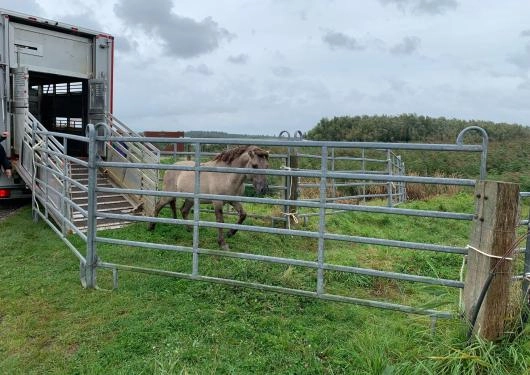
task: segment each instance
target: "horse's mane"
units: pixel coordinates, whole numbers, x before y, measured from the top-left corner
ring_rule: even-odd
[[[255,151],[257,155],[262,156],[268,156],[268,152],[256,146],[239,146],[234,148],[224,151],[218,154],[213,160],[216,161],[221,161],[230,164],[236,159],[240,157],[243,153],[249,150]]]

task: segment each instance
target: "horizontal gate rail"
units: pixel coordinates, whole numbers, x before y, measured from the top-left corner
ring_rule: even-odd
[[[477,180],[471,179],[445,178],[437,177],[401,176],[374,175],[370,174],[330,172],[325,175],[329,178],[354,179],[393,182],[391,181],[402,182],[447,185],[474,186]],[[312,177],[321,177],[320,171],[306,170],[259,170],[247,168],[211,167],[199,166],[199,171],[205,172],[228,173],[240,173],[279,176]],[[193,171],[197,170],[192,166],[182,166],[140,163],[131,164],[118,162],[103,162],[98,162],[98,167],[116,167],[146,169],[171,170]]]
[[[445,151],[466,152],[481,152],[485,149],[482,145],[450,144],[431,144],[409,143],[368,142],[317,141],[273,140],[230,138],[171,138],[149,137],[132,137],[128,136],[118,137],[114,137],[96,136],[96,141],[113,141],[136,142],[164,143],[203,144],[230,145],[247,145],[251,144],[259,146],[308,147],[320,147],[354,149],[380,149],[403,150]]]
[[[236,199],[241,202],[246,203],[283,204],[288,204],[295,206],[313,208],[319,208],[322,204],[310,200],[300,201],[293,201],[281,199],[258,198],[254,197],[205,194],[198,194],[179,192],[172,192],[113,188],[97,187],[97,191],[102,192],[110,192],[152,195],[163,197],[188,198],[191,199],[196,196],[200,199],[209,200],[232,201]],[[336,203],[324,203],[323,206],[327,209],[378,213],[436,218],[460,220],[466,220],[470,221],[474,218],[474,214],[459,213],[440,211],[419,210],[413,209],[394,208],[378,206],[353,205]]]
[[[370,276],[374,276],[383,277],[400,280],[420,282],[435,285],[439,285],[459,288],[463,288],[464,284],[459,281],[412,275],[394,272],[382,271],[358,267],[341,266],[324,263],[323,266],[325,270],[339,271]],[[199,248],[198,251],[201,254],[259,261],[263,261],[271,263],[299,266],[315,269],[319,267],[318,262],[314,261],[308,261],[253,254],[233,252],[227,252],[222,250],[218,250]],[[123,240],[101,237],[97,237],[97,242],[111,244],[142,247],[151,249],[173,251],[188,253],[193,253],[193,247],[156,244],[146,242]]]

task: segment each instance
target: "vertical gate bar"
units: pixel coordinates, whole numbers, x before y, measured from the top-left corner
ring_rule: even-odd
[[[404,180],[401,183],[401,189],[403,189],[403,202],[406,202],[407,200],[407,185]],[[401,176],[404,176],[406,172],[405,167],[405,163],[402,159],[401,162]]]
[[[458,135],[456,141],[456,145],[463,145],[463,139],[465,134],[470,131],[475,130],[481,134],[482,138],[482,148],[480,168],[480,180],[485,180],[487,176],[487,154],[488,144],[489,140],[487,132],[482,128],[477,126],[469,126],[462,130]]]
[[[32,121],[31,126],[32,130],[31,135],[31,143],[30,147],[32,159],[30,163],[31,168],[32,180],[32,188],[31,186],[32,194],[32,204],[33,222],[37,222],[40,216],[36,213],[39,211],[39,206],[37,203],[36,185],[37,171],[37,166],[35,165],[36,159],[36,146],[35,148],[36,142],[36,125],[34,121]]]
[[[484,130],[482,144],[481,162],[480,171],[480,178],[481,180],[485,180],[487,176],[487,161],[488,137]]]
[[[317,272],[317,295],[321,295],[324,294],[324,269],[323,271],[325,240],[324,242],[325,228],[325,207],[327,196],[327,180],[328,158],[328,149],[326,145],[322,146],[321,172],[322,174],[320,182],[320,196],[319,219],[319,229],[318,246],[317,261],[318,265]]]
[[[63,184],[62,189],[61,208],[62,218],[62,222],[61,229],[64,236],[67,232],[66,228],[67,226],[66,222],[67,214],[67,205],[66,200],[67,196],[67,178],[66,178],[68,171],[68,162],[66,158],[63,159],[63,171],[62,182]],[[65,136],[63,139],[63,143],[64,155],[68,154],[67,153],[67,148],[66,150],[67,140]]]
[[[285,192],[284,199],[287,200],[291,199],[292,191],[292,182],[293,176],[287,176],[286,174],[285,179]],[[284,216],[286,219],[285,224],[285,228],[290,228],[290,216],[288,215],[290,211],[291,207],[290,205],[285,205],[284,208],[284,213],[288,216]],[[286,166],[288,170],[291,170],[291,156],[292,150],[290,146],[287,149],[287,151]]]
[[[362,158],[361,165],[361,173],[364,174],[366,173],[366,165],[365,154],[365,150],[363,147],[361,154],[361,160]],[[366,201],[366,180],[363,181],[362,190],[362,200],[364,204]]]
[[[334,172],[335,172],[335,148],[331,148],[331,171]],[[336,181],[334,177],[332,180],[332,197],[335,198],[336,196]]]
[[[88,145],[88,193],[87,220],[87,247],[86,264],[84,268],[86,283],[86,288],[96,288],[96,272],[97,260],[96,235],[97,229],[96,212],[97,208],[96,181],[97,176],[96,161],[97,154],[96,134],[95,127],[91,124],[89,124],[88,129],[89,144]]]
[[[398,203],[403,203],[405,200],[403,194],[403,184],[405,184],[402,181],[398,182],[398,200],[397,198]],[[402,156],[398,155],[396,156],[396,160],[397,168],[396,166],[397,174],[399,177],[403,176],[402,163],[401,157]]]
[[[523,276],[522,291],[525,298],[524,302],[527,304],[522,308],[530,308],[530,297],[528,294],[528,289],[530,285],[530,279],[529,281],[530,273],[530,237],[527,236],[526,241]],[[530,212],[529,214],[529,222],[527,226],[527,231],[530,231]]]
[[[393,176],[392,159],[392,154],[390,149],[387,149],[387,172],[389,177]],[[393,189],[392,185],[392,181],[388,181],[387,186],[387,192],[388,196],[387,201],[387,206],[392,208],[393,204],[392,189]]]
[[[50,166],[49,165],[49,157],[48,153],[49,147],[49,140],[48,136],[45,136],[44,149],[43,158],[43,162],[44,166],[43,170],[45,174],[45,216],[49,221],[49,212],[48,207],[50,202],[49,195],[49,173],[48,169],[45,168]]]
[[[192,270],[192,276],[199,276],[199,255],[198,251],[199,247],[199,231],[200,209],[200,202],[198,196],[200,193],[200,158],[201,152],[200,147],[200,143],[195,143],[195,160],[194,183],[195,181],[194,190],[194,214],[193,237],[193,247]]]

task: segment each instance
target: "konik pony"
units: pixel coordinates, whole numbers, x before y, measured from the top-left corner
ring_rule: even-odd
[[[207,194],[238,196],[243,195],[245,181],[251,180],[257,194],[261,194],[268,189],[266,175],[250,173],[232,173],[200,171],[200,193]],[[220,153],[212,160],[201,164],[201,166],[264,169],[269,167],[268,158],[269,152],[255,146],[239,146]],[[195,193],[195,171],[169,170],[164,174],[163,185],[163,191]],[[239,201],[201,200],[200,203],[213,203],[217,223],[223,223],[223,207],[225,203],[231,204],[238,213],[238,219],[237,224],[242,224],[247,215]],[[174,218],[176,218],[176,197],[162,197],[155,207],[154,216],[157,217],[164,206],[170,204]],[[192,198],[186,198],[180,209],[183,219],[187,219],[194,202]],[[225,241],[222,227],[218,229],[218,245],[227,251],[229,248]],[[195,166],[195,161],[183,161],[173,164],[183,166]],[[230,229],[227,234],[227,238],[233,236],[238,230]],[[156,224],[152,222],[149,226],[149,230],[154,230]]]

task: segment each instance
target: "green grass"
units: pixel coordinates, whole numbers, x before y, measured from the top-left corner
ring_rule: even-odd
[[[0,223],[0,307],[0,374],[101,374],[248,374],[261,373],[306,374],[512,374],[527,373],[530,368],[530,341],[526,332],[500,343],[466,342],[466,324],[459,320],[438,320],[433,333],[430,318],[390,311],[245,289],[130,272],[119,272],[119,287],[116,291],[82,289],[79,280],[79,263],[62,242],[43,222],[33,223],[29,207]],[[458,245],[466,244],[470,223],[419,219],[374,214],[347,213],[327,217],[328,230],[337,233]],[[462,257],[329,241],[326,245],[326,260],[335,263],[457,279]],[[456,309],[457,291],[358,275],[330,272],[325,279],[330,291],[359,297],[431,307]],[[314,290],[314,272],[302,268],[201,256],[200,269],[205,274]],[[316,240],[240,232],[228,241],[233,251],[315,260]],[[191,255],[100,244],[98,250],[102,260],[189,272]],[[145,225],[137,224],[123,229],[100,233],[100,235],[165,243],[191,245],[193,236],[180,226],[158,225],[154,233],[146,232]],[[473,204],[469,195],[461,194],[453,197],[438,197],[428,202],[411,202],[408,207],[470,212]],[[216,248],[216,230],[201,230],[201,247]],[[98,269],[98,283],[101,288],[111,289],[111,271]],[[317,221],[312,219],[306,225],[298,224],[299,229],[314,229]],[[250,219],[248,223],[262,224],[259,219]]]

